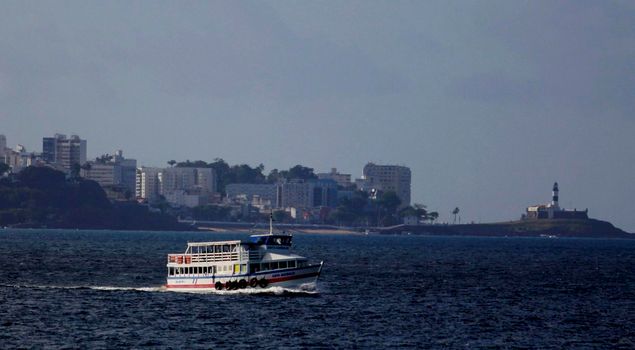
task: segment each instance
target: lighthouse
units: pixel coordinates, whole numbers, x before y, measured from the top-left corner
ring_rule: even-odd
[[[552,189],[552,198],[551,207],[552,207],[557,210],[558,208],[559,210],[558,198],[559,200],[559,193],[558,184],[559,183],[555,182]]]

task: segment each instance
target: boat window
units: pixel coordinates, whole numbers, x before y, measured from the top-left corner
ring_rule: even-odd
[[[296,261],[289,261],[288,263],[288,267],[291,268],[295,268],[296,266]]]
[[[271,262],[270,265],[271,270],[279,269],[278,268],[278,262]]]
[[[251,273],[255,273],[259,271],[260,269],[260,264],[256,263],[252,263],[251,265],[250,263],[250,271]]]
[[[245,264],[241,264],[241,273],[247,273],[247,265]]]
[[[233,273],[236,274],[240,273],[240,265],[238,264],[234,264],[234,266]]]
[[[255,245],[260,245],[265,243],[265,237],[259,236],[261,237],[256,236],[258,237],[251,237],[252,241],[252,243],[257,244]]]
[[[291,244],[291,238],[293,237],[287,236],[274,236],[268,238],[267,243],[268,245],[277,246],[290,246]]]
[[[262,270],[269,270],[269,263],[263,263],[261,264],[262,266]]]
[[[283,261],[279,262],[279,268],[287,268],[287,263],[286,261]]]

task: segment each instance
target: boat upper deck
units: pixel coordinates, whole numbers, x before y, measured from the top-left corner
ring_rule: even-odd
[[[239,240],[223,241],[199,242],[189,242],[186,251],[181,254],[168,254],[168,263],[186,264],[231,261],[236,261],[261,260],[268,250],[288,250],[292,242],[292,236],[285,234],[267,234],[263,235],[252,235],[248,241]]]

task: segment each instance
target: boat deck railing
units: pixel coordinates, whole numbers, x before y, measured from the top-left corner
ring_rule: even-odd
[[[244,251],[242,252],[230,252],[210,253],[188,254],[168,254],[168,263],[185,264],[217,262],[259,260],[261,256],[259,251]]]

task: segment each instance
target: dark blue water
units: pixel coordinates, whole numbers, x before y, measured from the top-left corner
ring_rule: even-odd
[[[635,341],[635,242],[623,240],[550,239],[301,235],[295,237],[296,253],[326,262],[317,293],[209,294],[189,294],[163,291],[159,288],[164,282],[166,253],[183,251],[187,241],[243,238],[239,235],[199,233],[176,233],[1,230],[0,238],[0,348],[55,348],[213,348],[398,348],[634,348]]]

